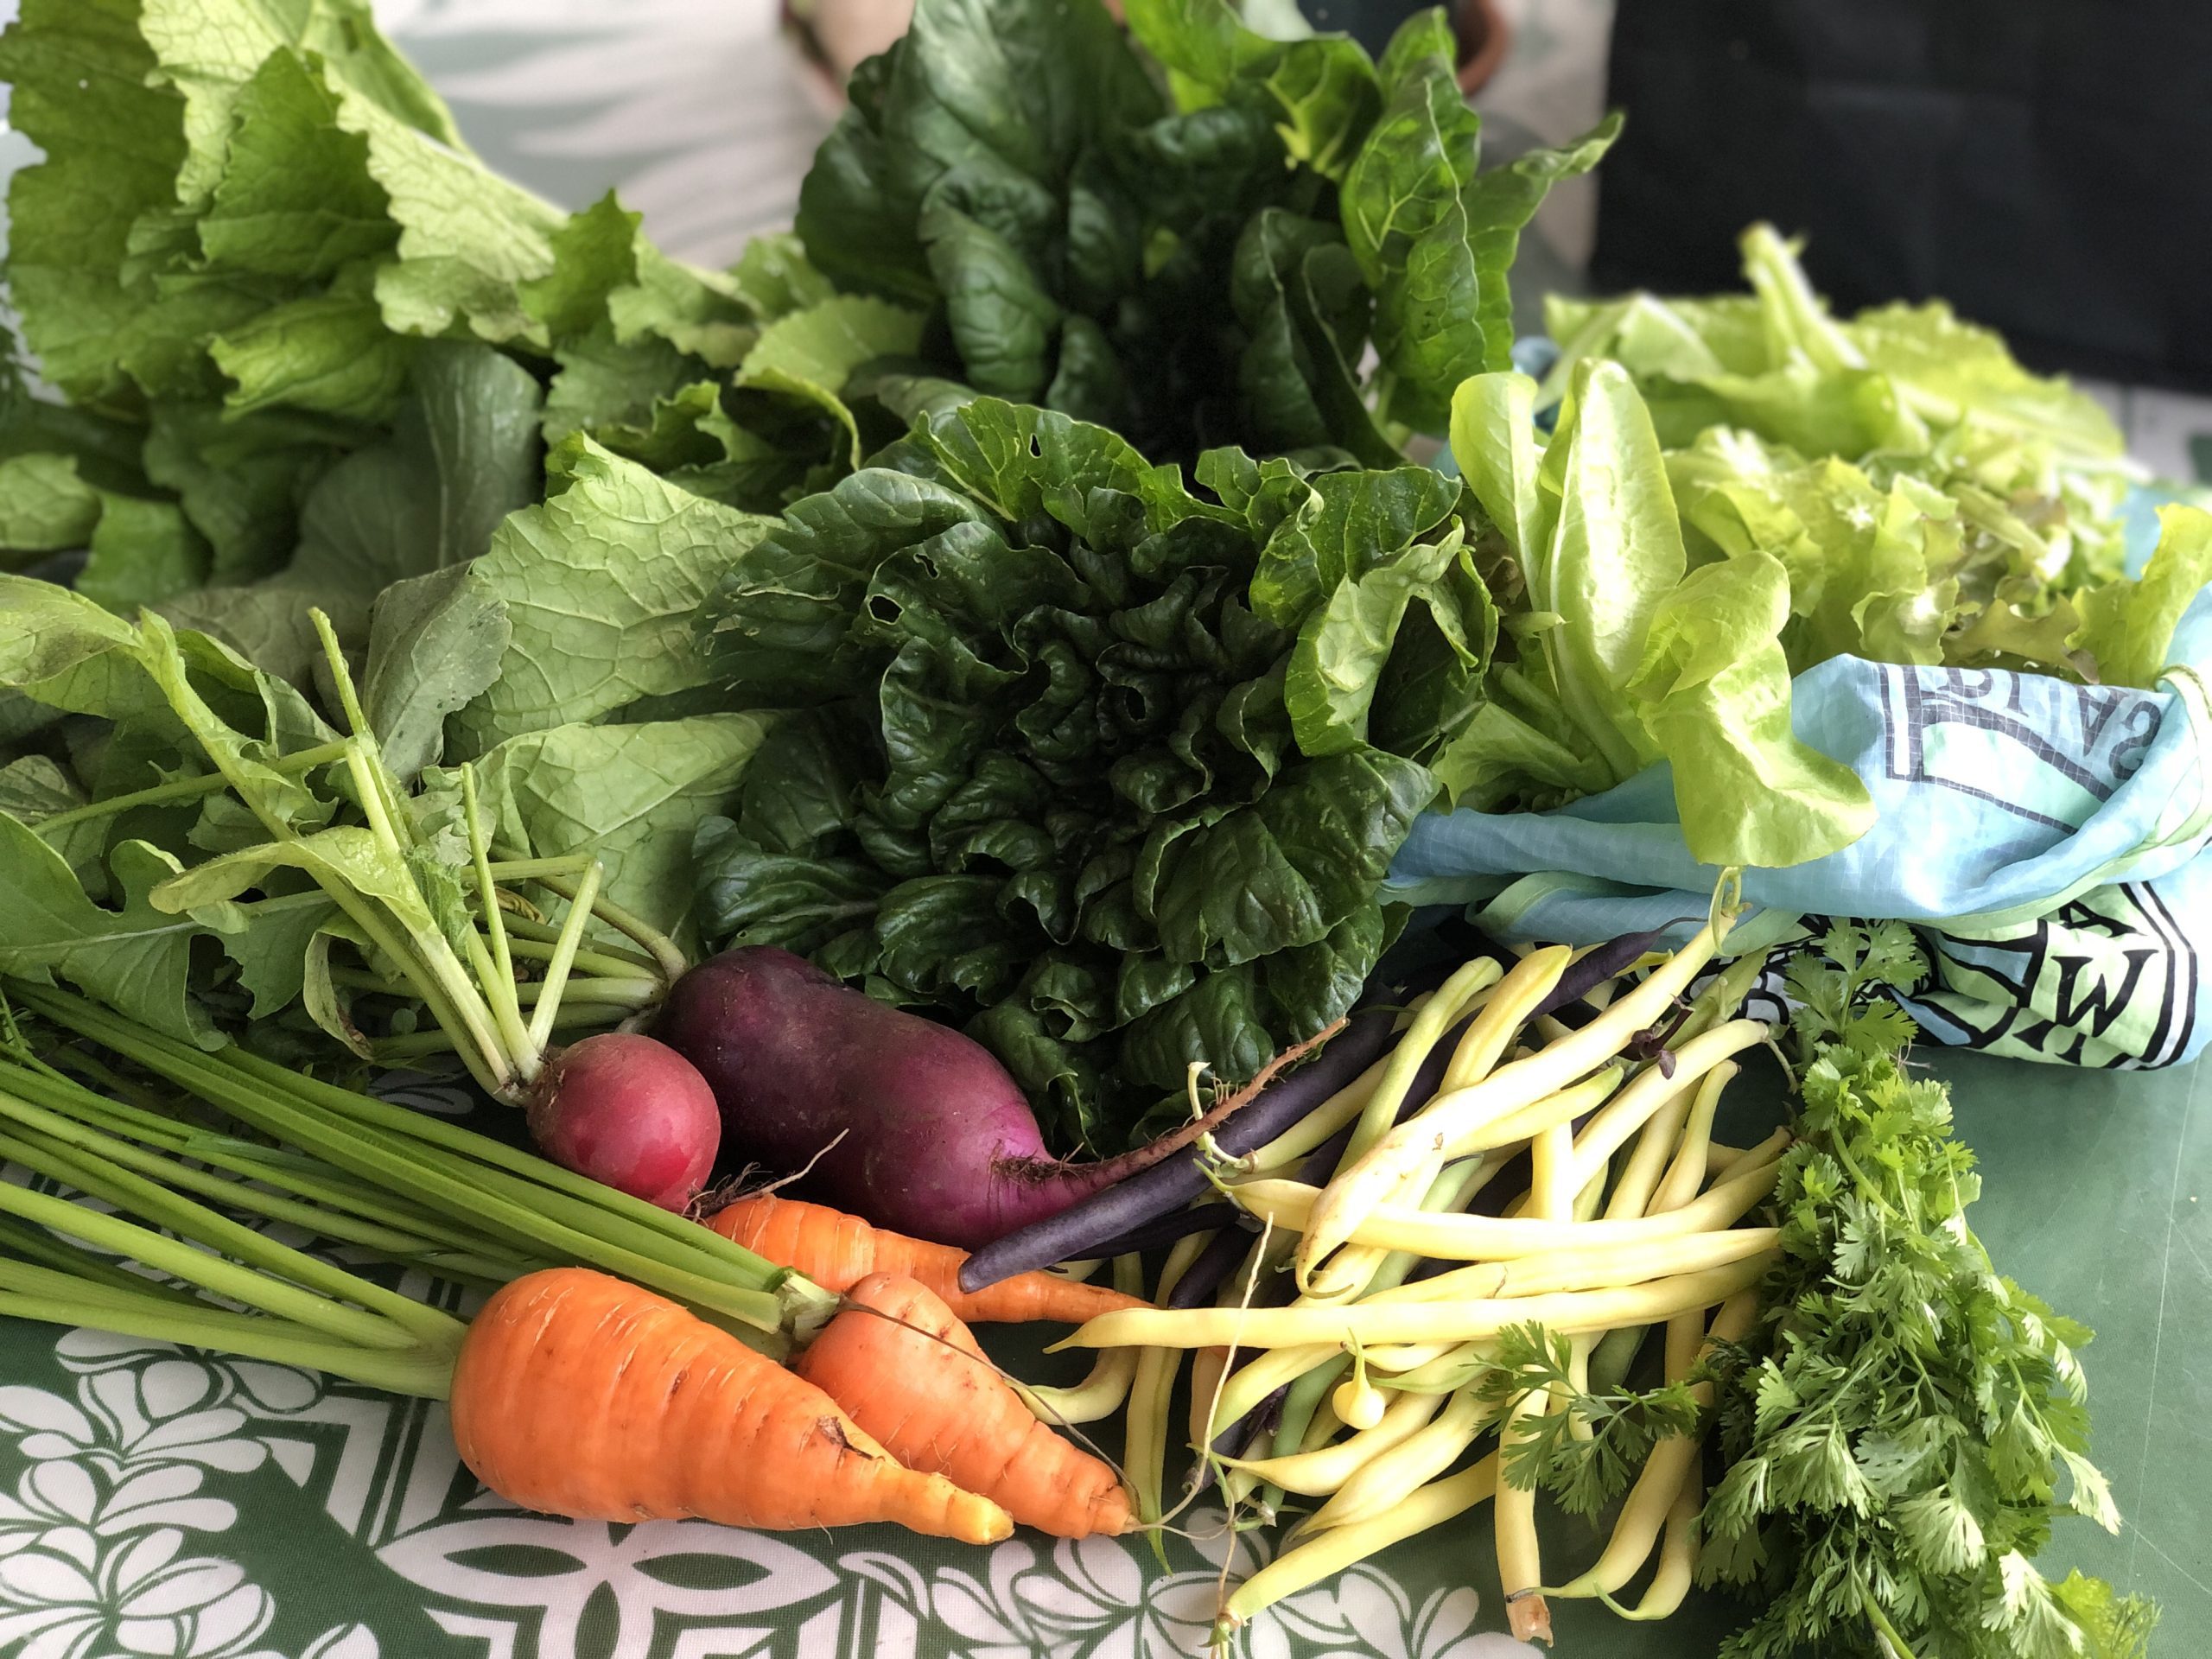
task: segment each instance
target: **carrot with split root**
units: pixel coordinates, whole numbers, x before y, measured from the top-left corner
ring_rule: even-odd
[[[1140,1298],[1039,1270],[1016,1274],[969,1294],[959,1289],[959,1276],[968,1252],[884,1230],[835,1208],[762,1192],[740,1197],[721,1207],[707,1222],[714,1231],[771,1262],[795,1270],[830,1291],[843,1293],[874,1273],[901,1273],[928,1287],[957,1318],[967,1323],[1045,1320],[1076,1324],[1114,1309],[1147,1306]]]
[[[585,1268],[550,1268],[503,1287],[471,1323],[453,1375],[452,1428],[464,1462],[493,1491],[528,1509],[610,1522],[696,1517],[772,1530],[893,1520],[920,1533],[973,1542],[994,1542],[1011,1535],[1007,1510],[940,1475],[904,1465],[824,1392],[667,1299]],[[896,1401],[919,1394],[895,1370],[877,1378],[876,1398]]]
[[[1035,1418],[984,1356],[973,1336],[929,1287],[906,1275],[878,1273],[862,1280],[845,1294],[848,1305],[798,1358],[793,1370],[817,1387],[908,1467],[938,1474],[1001,1506],[1017,1521],[1058,1536],[1074,1538],[1125,1531],[1131,1516],[1128,1495],[1110,1466],[1060,1439]]]

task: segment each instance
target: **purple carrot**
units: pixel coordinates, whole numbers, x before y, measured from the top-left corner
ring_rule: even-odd
[[[1185,1150],[1155,1162],[1116,1185],[1087,1193],[1060,1210],[976,1249],[961,1271],[962,1288],[976,1291],[1017,1273],[1096,1255],[1099,1247],[1150,1219],[1180,1209],[1205,1193],[1209,1183],[1197,1154]],[[1270,1084],[1213,1135],[1222,1152],[1235,1157],[1255,1150],[1283,1133],[1354,1079],[1389,1047],[1395,1010],[1379,1007],[1357,1013],[1313,1059]]]
[[[1582,1001],[1592,988],[1620,975],[1642,957],[1662,947],[1665,935],[1677,925],[1699,919],[1693,917],[1680,917],[1653,929],[1623,936],[1593,948],[1570,963],[1552,991],[1536,1006],[1533,1017],[1560,1014],[1572,1006],[1587,1018],[1594,1018],[1597,1012]],[[1570,1018],[1562,1023],[1578,1023]]]
[[[1198,1205],[1159,1217],[1096,1247],[1099,1259],[1154,1250],[1173,1243],[1193,1233],[1237,1226],[1244,1217],[1236,1206],[1224,1200]]]

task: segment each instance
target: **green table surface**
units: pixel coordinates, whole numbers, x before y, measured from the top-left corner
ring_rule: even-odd
[[[1027,1534],[987,1551],[943,1545],[884,1528],[772,1537],[694,1522],[612,1528],[525,1516],[481,1492],[455,1461],[442,1409],[270,1367],[194,1356],[142,1343],[0,1320],[0,1655],[49,1659],[145,1653],[209,1659],[442,1659],[511,1654],[519,1659],[697,1659],[738,1653],[846,1659],[874,1655],[1149,1658],[1198,1650],[1217,1592],[1220,1541],[1169,1540],[1164,1566],[1139,1538],[1057,1545]],[[2179,1659],[2212,1652],[2212,1128],[2202,1067],[2158,1074],[2084,1073],[1942,1054],[1930,1063],[1953,1083],[1961,1131],[1981,1155],[1986,1188],[1974,1217],[1999,1267],[2099,1332],[2087,1356],[2100,1461],[2127,1521],[2119,1537],[2063,1522],[2044,1565],[2082,1567],[2160,1599],[2166,1617],[2154,1651]],[[1274,1659],[1367,1653],[1395,1659],[1479,1659],[1527,1651],[1504,1637],[1485,1513],[1408,1542],[1332,1583],[1300,1594],[1252,1630],[1246,1650]],[[1591,1605],[1558,1608],[1559,1650],[1596,1659],[1707,1659],[1736,1615],[1729,1604],[1701,1599],[1663,1625],[1630,1627]],[[1586,1524],[1551,1525],[1548,1560],[1578,1566],[1597,1546]],[[1762,1091],[1753,1073],[1732,1091],[1754,1114]]]

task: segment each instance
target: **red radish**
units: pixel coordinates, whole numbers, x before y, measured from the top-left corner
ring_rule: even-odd
[[[717,1154],[721,1124],[714,1093],[700,1073],[678,1052],[649,1036],[618,1032],[589,1036],[556,1053],[534,1086],[527,1110],[531,1134],[543,1154],[561,1166],[665,1209],[681,1211],[706,1184]]]
[[[1106,1163],[1070,1163],[1049,1156],[1030,1106],[1013,1078],[987,1050],[959,1032],[876,1001],[793,954],[771,947],[746,947],[724,952],[684,975],[671,989],[655,1031],[699,1069],[721,1107],[723,1139],[733,1160],[749,1160],[785,1174],[813,1164],[805,1185],[818,1197],[893,1231],[970,1249],[1041,1218],[1165,1158],[1218,1121],[1221,1112]]]

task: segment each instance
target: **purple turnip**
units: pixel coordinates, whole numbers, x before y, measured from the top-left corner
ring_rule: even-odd
[[[877,1001],[790,952],[748,946],[723,953],[687,973],[670,992],[655,1033],[698,1068],[721,1108],[724,1147],[731,1160],[751,1160],[780,1175],[810,1166],[805,1183],[818,1196],[885,1228],[970,1249],[1060,1210],[1171,1155],[1220,1115],[1109,1161],[1077,1164],[1050,1157],[1028,1101],[989,1051],[958,1032]]]
[[[588,1037],[555,1054],[534,1085],[526,1108],[532,1136],[546,1156],[563,1166],[665,1209],[680,1211],[696,1196],[710,1175],[721,1139],[721,1119],[713,1090],[681,1053],[649,1036],[616,1032]]]

